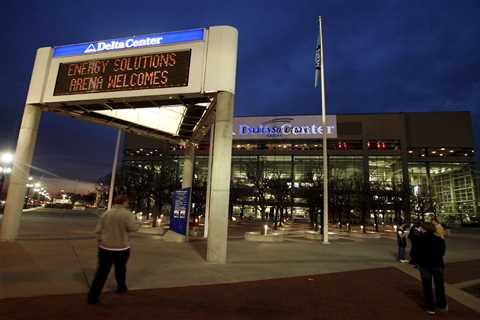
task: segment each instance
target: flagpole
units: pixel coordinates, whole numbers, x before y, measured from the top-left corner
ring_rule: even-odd
[[[319,34],[320,56],[320,70],[316,69],[317,75],[320,71],[321,87],[322,109],[322,131],[323,163],[323,244],[329,244],[328,235],[328,174],[327,141],[327,125],[326,114],[325,91],[324,66],[323,51],[323,35],[322,22],[322,18],[320,15],[319,20]],[[318,80],[316,76],[316,83]]]

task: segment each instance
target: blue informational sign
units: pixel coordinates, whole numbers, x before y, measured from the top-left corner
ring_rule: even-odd
[[[170,230],[178,233],[187,236],[188,226],[188,220],[190,204],[190,198],[191,188],[186,188],[172,193],[172,203],[170,221]]]
[[[70,45],[55,47],[53,51],[53,56],[54,58],[87,54],[111,51],[147,47],[195,41],[202,41],[204,38],[204,29],[195,29],[193,30],[172,32],[156,34],[144,35],[121,38]]]

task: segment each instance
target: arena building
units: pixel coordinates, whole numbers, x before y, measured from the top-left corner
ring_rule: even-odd
[[[471,115],[467,112],[415,112],[411,113],[354,114],[329,116],[327,122],[330,218],[331,223],[345,222],[366,224],[399,223],[423,217],[425,213],[436,213],[445,223],[465,223],[477,218],[480,213],[478,193],[475,181],[475,160]],[[230,215],[234,217],[257,219],[266,218],[278,209],[293,219],[307,218],[322,211],[322,134],[321,115],[283,115],[265,117],[238,117],[234,119],[233,148],[230,200]],[[146,137],[127,135],[125,141],[124,167],[144,168],[161,166],[161,162],[168,158],[176,163],[175,178],[177,182],[181,179],[183,147],[159,142]],[[207,136],[203,142],[196,146],[194,175],[193,212],[197,215],[203,215],[209,163],[209,140]]]

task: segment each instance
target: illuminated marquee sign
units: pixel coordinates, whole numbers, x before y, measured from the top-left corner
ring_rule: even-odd
[[[283,139],[319,139],[323,138],[322,116],[285,116],[283,117],[239,117],[234,119],[234,140]],[[336,116],[327,116],[327,124],[326,128],[327,138],[337,138]]]
[[[137,36],[125,38],[119,38],[101,41],[62,46],[54,48],[53,55],[54,58],[69,56],[88,54],[103,52],[117,50],[156,46],[172,44],[195,41],[202,41],[204,38],[204,29],[194,29],[196,30],[180,31],[166,33]]]
[[[54,96],[104,92],[161,88],[188,86],[191,50],[183,50],[185,51],[166,52],[143,55],[122,57],[99,60],[93,60],[60,64],[55,85]]]

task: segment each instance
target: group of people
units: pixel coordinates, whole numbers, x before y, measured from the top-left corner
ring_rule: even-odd
[[[426,312],[433,315],[437,311],[443,312],[448,310],[448,307],[445,294],[444,277],[444,263],[443,258],[445,254],[446,247],[445,242],[445,230],[435,217],[431,222],[413,224],[409,230],[405,224],[397,229],[398,255],[398,260],[402,263],[408,262],[418,268],[420,273],[425,303]],[[407,237],[411,242],[410,254],[410,260],[406,260]],[[434,297],[432,283],[434,284],[435,290],[435,300]]]

